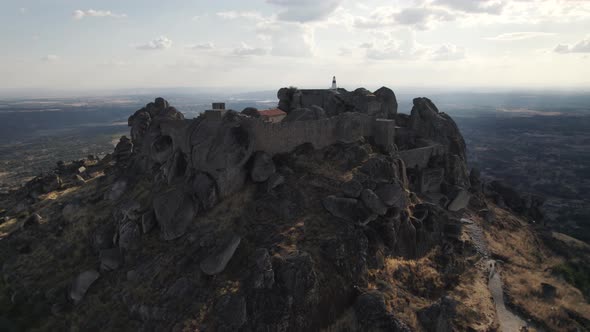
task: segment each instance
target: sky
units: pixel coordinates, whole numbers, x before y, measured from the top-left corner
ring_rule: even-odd
[[[259,90],[290,86],[315,88],[328,87],[334,74],[342,87],[368,86],[455,88],[529,88],[590,89],[590,0],[386,0],[349,1],[345,0],[166,0],[99,0],[1,0],[0,7],[0,89],[58,89],[62,90],[184,87]]]

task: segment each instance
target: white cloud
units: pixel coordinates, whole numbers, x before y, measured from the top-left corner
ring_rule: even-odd
[[[589,37],[577,43],[572,46],[566,45],[561,44],[555,47],[554,52],[559,53],[565,54],[566,53],[590,53],[590,37]]]
[[[187,46],[187,48],[194,50],[211,50],[215,48],[214,44],[210,42],[205,42],[207,43],[201,43],[190,45]]]
[[[53,54],[49,54],[42,57],[41,56],[41,60],[48,62],[54,62],[58,60],[59,60],[59,56]]]
[[[341,0],[320,0],[322,1],[314,0],[267,0],[268,3],[285,8],[278,15],[279,20],[298,22],[308,22],[321,20],[327,17],[337,9],[343,1]]]
[[[338,50],[338,55],[341,56],[350,56],[354,53],[353,52],[350,48],[347,48],[343,47]]]
[[[460,60],[466,58],[466,53],[465,48],[451,44],[433,45],[425,45],[421,44],[416,41],[416,33],[408,28],[391,34],[384,38],[379,38],[371,42],[362,43],[359,48],[365,50],[366,58],[372,60],[402,60],[415,61],[420,60],[443,61]]]
[[[313,56],[314,50],[314,28],[309,26],[296,23],[269,21],[260,23],[257,28],[258,33],[261,38],[269,40],[271,44],[271,55],[277,56],[298,57],[308,57]]]
[[[435,0],[432,4],[443,6],[451,9],[460,11],[468,13],[481,13],[492,14],[496,15],[501,14],[507,2],[506,1],[490,0]]]
[[[421,30],[427,30],[434,27],[437,23],[442,22],[451,21],[455,19],[455,15],[449,11],[441,8],[423,7],[410,7],[399,10],[393,7],[380,7],[371,12],[368,17],[359,16],[355,18],[353,24],[356,28],[367,29],[380,29],[393,26],[409,26]]]
[[[112,12],[109,10],[98,10],[90,9],[85,11],[83,10],[78,9],[73,12],[73,18],[77,20],[80,20],[86,17],[103,17],[120,18],[124,18],[128,16],[125,14],[116,14]]]
[[[465,49],[451,44],[442,45],[431,52],[431,59],[437,61],[445,61],[460,60],[465,58]]]
[[[203,15],[196,15],[192,17],[193,22],[194,21],[198,21],[202,19],[207,17],[209,15],[205,14],[201,14]]]
[[[571,48],[567,45],[560,44],[555,47],[554,52],[559,53],[566,54],[564,53],[569,53],[570,49]]]
[[[421,30],[426,30],[432,27],[434,23],[444,21],[450,21],[454,20],[454,16],[446,10],[434,8],[423,7],[421,8],[406,8],[395,14],[394,13],[395,22],[401,25],[406,25],[414,27]]]
[[[267,54],[267,50],[263,48],[259,48],[253,47],[250,46],[245,43],[242,43],[240,47],[234,49],[233,51],[233,55],[240,56],[261,56]]]
[[[376,41],[373,43],[366,43],[361,46],[365,49],[367,58],[374,60],[416,60],[422,57],[428,50],[427,48],[421,45],[416,42],[414,33],[412,32],[404,36],[403,34],[394,36],[392,36],[388,39]]]
[[[126,61],[118,60],[109,60],[99,63],[100,66],[111,67],[124,67],[130,65],[130,63]]]
[[[248,19],[259,20],[263,19],[262,15],[259,13],[255,11],[223,11],[225,12],[220,12],[216,13],[217,16],[224,19],[232,20],[242,18]]]
[[[484,38],[488,40],[499,41],[513,41],[522,40],[541,37],[554,36],[556,33],[538,32],[514,32],[510,33],[505,33],[492,37]]]
[[[171,45],[173,44],[172,40],[171,40],[164,36],[161,36],[145,44],[143,44],[136,46],[137,49],[144,50],[161,50],[168,49],[173,46]]]

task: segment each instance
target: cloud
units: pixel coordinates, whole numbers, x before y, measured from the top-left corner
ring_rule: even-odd
[[[266,17],[255,11],[227,11],[215,13],[216,15],[224,19],[231,20],[242,19],[251,20],[254,22],[248,25],[249,28],[254,27],[257,37],[261,40],[269,44],[269,47],[263,48],[251,49],[245,44],[233,51],[233,55],[256,55],[269,54],[275,56],[302,57],[313,56],[314,40],[314,27],[296,22],[291,22],[278,20],[276,16],[270,16]],[[282,3],[290,1],[275,0]],[[291,1],[294,3],[298,3],[302,1]]]
[[[201,43],[190,45],[187,46],[187,48],[194,50],[210,50],[215,48],[214,44],[210,42],[205,42],[207,43]]]
[[[232,20],[242,18],[248,19],[259,20],[263,19],[262,15],[259,13],[255,11],[223,11],[225,12],[220,12],[216,13],[217,16],[224,19]]]
[[[22,7],[20,8],[19,9],[19,13],[22,14],[26,14],[28,10],[26,9],[28,8]]]
[[[431,60],[440,61],[445,61],[460,60],[465,58],[465,49],[451,44],[444,44],[437,48],[431,52]]]
[[[308,22],[321,20],[325,18],[335,11],[344,0],[323,0],[319,1],[315,0],[267,0],[267,3],[279,6],[285,9],[278,14],[278,20],[297,22]]]
[[[538,32],[514,32],[510,33],[506,33],[497,35],[498,36],[484,38],[488,40],[499,41],[515,41],[528,39],[540,37],[554,36],[556,33]]]
[[[435,22],[446,21],[450,21],[454,20],[454,16],[449,12],[442,9],[424,7],[422,8],[406,8],[395,14],[394,13],[395,22],[401,25],[413,26],[414,27],[421,30],[426,30],[432,27]]]
[[[73,18],[77,20],[80,20],[86,17],[103,17],[120,18],[124,18],[128,16],[125,14],[116,14],[112,12],[109,10],[98,10],[90,9],[85,11],[83,10],[78,10],[80,9],[73,11]]]
[[[355,17],[353,25],[357,28],[364,29],[379,29],[390,26],[409,26],[421,30],[427,30],[435,26],[437,22],[450,21],[455,19],[454,15],[446,9],[426,7],[411,7],[400,10],[390,7],[383,7],[375,9],[368,17]]]
[[[164,36],[161,36],[145,44],[143,44],[136,46],[137,49],[142,50],[161,50],[168,49],[173,46],[171,45],[173,44],[172,40],[171,40]]]
[[[366,51],[366,58],[372,60],[405,60],[409,61],[420,60],[444,61],[460,60],[466,58],[466,52],[464,48],[452,44],[432,45],[425,45],[421,44],[416,41],[416,32],[406,29],[405,32],[399,31],[395,33],[391,33],[388,37],[377,39],[371,42],[365,42],[358,47]]]
[[[350,56],[354,53],[353,52],[350,48],[340,48],[338,52],[338,55],[341,56]]]
[[[208,17],[208,14],[204,14],[200,15],[196,15],[191,18],[194,21],[198,21],[204,18]]]
[[[554,52],[563,54],[570,53],[590,53],[590,37],[585,39],[584,39],[572,46],[568,45],[560,44],[554,48]]]
[[[390,38],[384,41],[380,41],[379,43],[366,43],[361,45],[365,49],[367,58],[373,60],[415,60],[420,58],[429,50],[416,42],[414,33],[411,33],[406,36],[395,36],[395,38]]]
[[[118,60],[109,60],[99,63],[100,66],[111,67],[125,67],[129,65],[130,65],[130,63],[126,61]]]
[[[49,54],[42,57],[41,56],[41,60],[48,62],[54,62],[58,60],[59,60],[59,56],[53,54]]]
[[[269,21],[259,23],[257,30],[258,35],[263,39],[269,40],[271,44],[271,55],[277,56],[298,57],[308,57],[313,56],[314,50],[314,28],[308,26],[296,23],[286,22]]]
[[[240,47],[234,49],[233,51],[233,55],[240,56],[261,56],[267,54],[267,50],[262,48],[258,48],[252,47],[246,44],[247,43],[242,43]]]
[[[490,0],[436,0],[431,4],[443,6],[451,9],[468,13],[483,13],[496,15],[501,14],[507,2],[506,1]]]

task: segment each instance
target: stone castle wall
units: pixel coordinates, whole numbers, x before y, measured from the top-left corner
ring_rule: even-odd
[[[249,119],[245,124],[251,134],[255,151],[262,151],[273,154],[290,152],[300,145],[307,143],[312,144],[317,150],[338,142],[352,142],[364,137],[373,137],[376,143],[387,149],[393,142],[395,127],[395,122],[391,120],[380,119],[360,113],[346,113],[341,115],[320,120],[271,123],[262,122],[256,119]]]

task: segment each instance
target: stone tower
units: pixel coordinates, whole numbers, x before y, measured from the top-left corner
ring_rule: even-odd
[[[332,84],[331,86],[331,90],[337,90],[337,87],[336,78],[337,77],[333,76]]]

